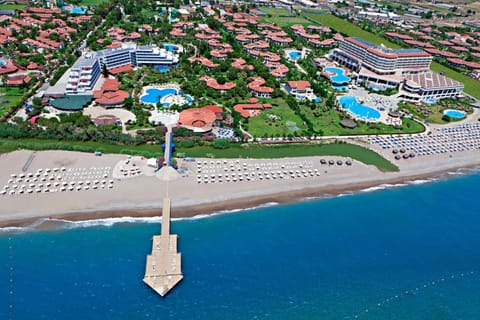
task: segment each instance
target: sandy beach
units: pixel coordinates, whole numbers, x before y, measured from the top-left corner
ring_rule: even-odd
[[[336,157],[315,157],[272,159],[198,159],[194,161],[179,161],[181,177],[169,183],[169,191],[172,201],[172,217],[189,217],[221,211],[252,207],[271,202],[288,203],[311,197],[321,197],[360,190],[384,184],[393,184],[439,176],[446,172],[480,165],[480,149],[461,152],[427,156],[394,162],[400,167],[400,172],[383,172],[374,167],[355,161],[349,166],[345,165],[346,158]],[[41,218],[53,218],[71,220],[82,220],[126,216],[159,216],[167,184],[157,178],[152,167],[148,167],[146,159],[132,158],[125,155],[110,155],[96,156],[84,153],[61,151],[45,151],[35,152],[23,150],[0,155],[0,189],[6,185],[5,194],[0,195],[0,227],[11,226],[26,226]],[[336,164],[321,164],[320,159],[331,160]],[[383,152],[385,157],[392,161],[393,155]],[[342,165],[337,164],[338,159],[342,161]]]

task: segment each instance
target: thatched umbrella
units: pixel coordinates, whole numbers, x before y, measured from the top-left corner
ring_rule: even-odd
[[[414,153],[410,153],[409,156],[411,158],[415,157],[415,154]]]
[[[392,152],[393,154],[397,154],[399,151],[397,149],[393,149]]]
[[[344,164],[343,163],[341,160],[338,160],[337,162],[337,166],[338,165],[340,166]]]
[[[349,160],[348,160],[345,162],[347,166],[353,165],[351,164],[353,163]]]
[[[409,155],[408,154],[404,154],[403,157],[404,159],[408,159],[409,157]]]
[[[329,160],[328,164],[329,162],[329,165],[333,165],[336,163],[332,160]]]
[[[401,148],[400,151],[401,153],[405,153],[407,151],[403,148]]]
[[[325,164],[328,162],[324,159],[321,159],[320,162],[321,164]]]
[[[396,155],[395,158],[396,160],[400,160],[401,158],[401,156],[400,155]]]

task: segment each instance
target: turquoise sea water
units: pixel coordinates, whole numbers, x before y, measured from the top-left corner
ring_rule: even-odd
[[[0,319],[58,319],[433,319],[480,319],[480,211],[478,205],[479,173],[441,181],[287,205],[267,207],[205,218],[175,221],[172,225],[173,232],[179,234],[179,248],[182,253],[184,280],[165,298],[161,298],[142,283],[146,255],[151,249],[151,237],[161,229],[157,223],[120,223],[112,226],[68,224],[62,229],[26,232],[15,234],[0,233]]]

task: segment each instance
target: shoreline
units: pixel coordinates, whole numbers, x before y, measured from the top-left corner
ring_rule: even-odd
[[[240,197],[219,201],[188,205],[176,205],[172,202],[172,218],[190,218],[202,215],[210,215],[218,213],[231,211],[252,209],[269,203],[281,204],[289,204],[301,201],[309,201],[317,199],[336,197],[341,194],[357,194],[366,189],[388,184],[393,186],[419,180],[436,179],[446,179],[449,173],[478,168],[479,164],[455,166],[450,168],[417,174],[409,174],[387,178],[349,184],[330,184],[322,186],[312,187],[307,186],[303,188],[289,191],[277,192],[245,197]],[[52,227],[49,221],[61,220],[70,221],[92,221],[100,219],[130,217],[136,218],[161,216],[161,206],[154,208],[138,208],[134,207],[123,209],[108,209],[77,211],[63,213],[47,214],[19,218],[7,217],[0,219],[0,228],[17,227],[33,227],[37,229],[48,229]],[[38,227],[36,224],[41,221]]]

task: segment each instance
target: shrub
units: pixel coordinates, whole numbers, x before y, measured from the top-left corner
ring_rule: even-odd
[[[215,139],[212,144],[213,147],[219,149],[225,149],[230,147],[230,144],[228,140],[224,139]]]

